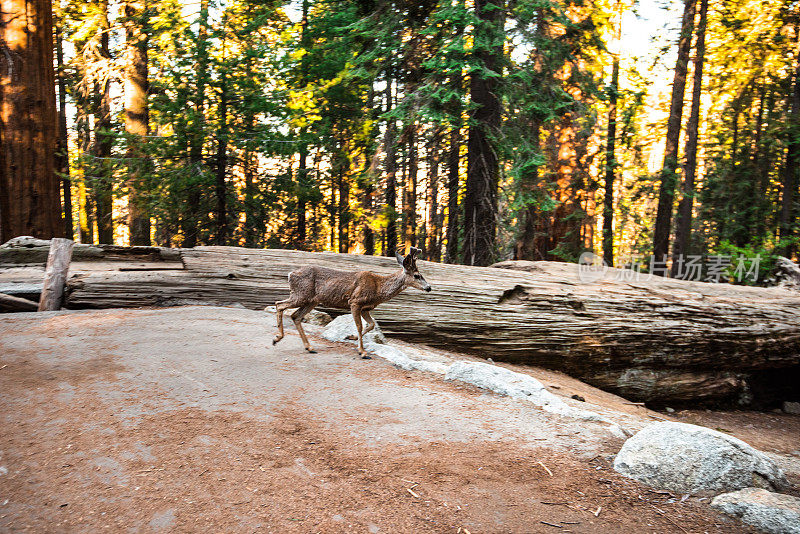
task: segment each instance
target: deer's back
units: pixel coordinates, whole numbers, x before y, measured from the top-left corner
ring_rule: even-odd
[[[289,276],[290,289],[293,297],[301,299],[306,302],[315,302],[320,305],[327,307],[349,309],[349,300],[353,292],[359,273],[314,266],[306,266],[291,272]]]

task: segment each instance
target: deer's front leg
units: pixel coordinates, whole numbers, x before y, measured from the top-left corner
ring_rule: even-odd
[[[285,309],[292,307],[292,303],[291,299],[287,299],[283,301],[278,301],[276,304],[276,314],[277,326],[279,331],[277,335],[273,338],[272,344],[274,345],[280,341],[284,336],[283,317],[283,313]]]
[[[358,335],[358,351],[359,355],[361,355],[363,359],[371,359],[365,352],[363,344],[363,337],[361,317],[361,310],[360,306],[356,305],[351,305],[351,312],[357,329]]]

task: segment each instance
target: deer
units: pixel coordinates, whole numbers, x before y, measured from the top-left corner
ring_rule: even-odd
[[[396,251],[395,256],[401,267],[395,274],[382,275],[367,271],[353,272],[315,266],[306,266],[289,273],[290,295],[288,299],[276,302],[276,318],[279,331],[272,341],[274,346],[284,337],[283,314],[286,309],[297,308],[291,316],[307,352],[316,353],[311,347],[301,323],[304,316],[320,305],[330,308],[349,309],[356,325],[358,334],[358,354],[364,359],[372,359],[366,354],[363,343],[363,336],[375,328],[375,322],[370,313],[378,305],[391,299],[408,287],[430,292],[432,288],[417,269],[416,258],[422,249],[411,247],[409,254],[404,257]],[[362,318],[367,322],[365,330],[362,324]]]

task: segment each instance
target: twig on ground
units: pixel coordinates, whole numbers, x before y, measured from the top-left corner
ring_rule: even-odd
[[[680,529],[683,533],[690,534],[687,530],[667,516],[665,512],[661,510],[652,504],[648,502],[652,508],[669,522],[673,525]]]
[[[597,510],[593,512],[592,513],[596,516],[594,517],[598,517],[602,508],[602,506],[598,506]]]
[[[412,489],[408,488],[407,489],[407,490],[412,496],[416,498],[420,498],[420,496],[415,492]]]
[[[557,528],[563,528],[563,526],[547,522],[548,521],[540,521],[540,523]]]
[[[542,466],[545,470],[551,477],[554,476],[552,472],[543,462],[539,461],[537,463]]]

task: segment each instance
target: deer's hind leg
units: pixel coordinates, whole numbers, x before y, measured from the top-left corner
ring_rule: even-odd
[[[362,310],[361,313],[362,318],[367,322],[366,327],[363,332],[364,335],[368,333],[375,328],[375,322],[370,314],[370,310]]]
[[[363,330],[361,318],[362,311],[360,307],[354,304],[351,308],[351,312],[357,329],[358,335],[358,354],[364,359],[371,359],[371,357],[366,354],[363,344]]]
[[[298,307],[302,305],[302,304],[291,297],[285,300],[276,302],[276,319],[279,332],[273,339],[272,345],[277,344],[284,336],[283,313],[286,309]]]
[[[291,317],[299,333],[304,345],[306,351],[310,353],[316,353],[316,351],[311,349],[302,325],[302,318],[315,308],[316,303],[311,303],[300,307],[291,314]]]

